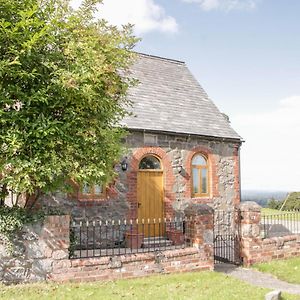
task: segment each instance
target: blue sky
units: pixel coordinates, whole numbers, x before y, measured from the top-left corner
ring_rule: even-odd
[[[247,189],[300,190],[300,0],[294,0],[104,0],[104,5],[100,7],[100,16],[117,25],[129,22],[136,24],[135,33],[143,39],[135,50],[146,53],[173,58],[185,61],[192,72],[221,111],[229,115],[233,126],[246,141],[242,147],[242,188]]]

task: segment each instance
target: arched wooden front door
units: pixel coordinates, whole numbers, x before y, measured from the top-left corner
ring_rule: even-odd
[[[137,179],[137,190],[138,212],[138,217],[139,221],[144,220],[145,224],[144,228],[146,236],[159,236],[161,233],[159,229],[160,227],[158,224],[159,219],[163,219],[164,214],[163,197],[163,172],[160,160],[154,156],[150,155],[145,157],[140,161],[138,174]],[[149,218],[152,225],[155,218],[156,226],[147,226]]]

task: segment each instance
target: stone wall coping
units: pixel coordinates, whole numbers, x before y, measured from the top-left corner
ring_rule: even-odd
[[[277,237],[267,238],[262,240],[262,243],[265,244],[274,244],[290,242],[295,242],[295,241],[300,243],[300,239],[299,235],[287,235],[289,236]]]
[[[198,216],[205,215],[209,215],[214,213],[214,211],[212,207],[206,204],[192,203],[184,210],[184,212],[187,217],[192,216]]]
[[[199,250],[193,247],[187,247],[189,248],[170,250],[156,252],[144,253],[138,253],[134,254],[117,256],[111,257],[87,258],[75,259],[71,259],[71,267],[83,267],[97,265],[105,265],[109,264],[112,260],[118,260],[123,263],[154,260],[156,256],[161,256],[165,258],[172,258],[184,256],[193,255],[199,254]]]
[[[261,210],[261,206],[256,203],[257,202],[251,201],[244,201],[246,202],[241,202],[239,206],[240,210],[243,212],[251,211],[252,212],[260,212]]]

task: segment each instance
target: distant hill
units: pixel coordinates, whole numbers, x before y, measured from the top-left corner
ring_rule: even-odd
[[[263,207],[266,207],[268,200],[272,199],[272,198],[279,201],[285,200],[288,194],[288,191],[270,191],[250,190],[242,190],[241,201],[253,201],[257,203]]]

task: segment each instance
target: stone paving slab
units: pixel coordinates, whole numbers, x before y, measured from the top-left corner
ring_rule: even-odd
[[[230,264],[224,264],[217,264],[214,271],[223,273],[241,280],[253,285],[260,287],[267,288],[275,290],[278,290],[292,294],[300,295],[300,284],[293,284],[282,281],[269,274],[264,273],[251,269],[244,268],[235,266]]]

